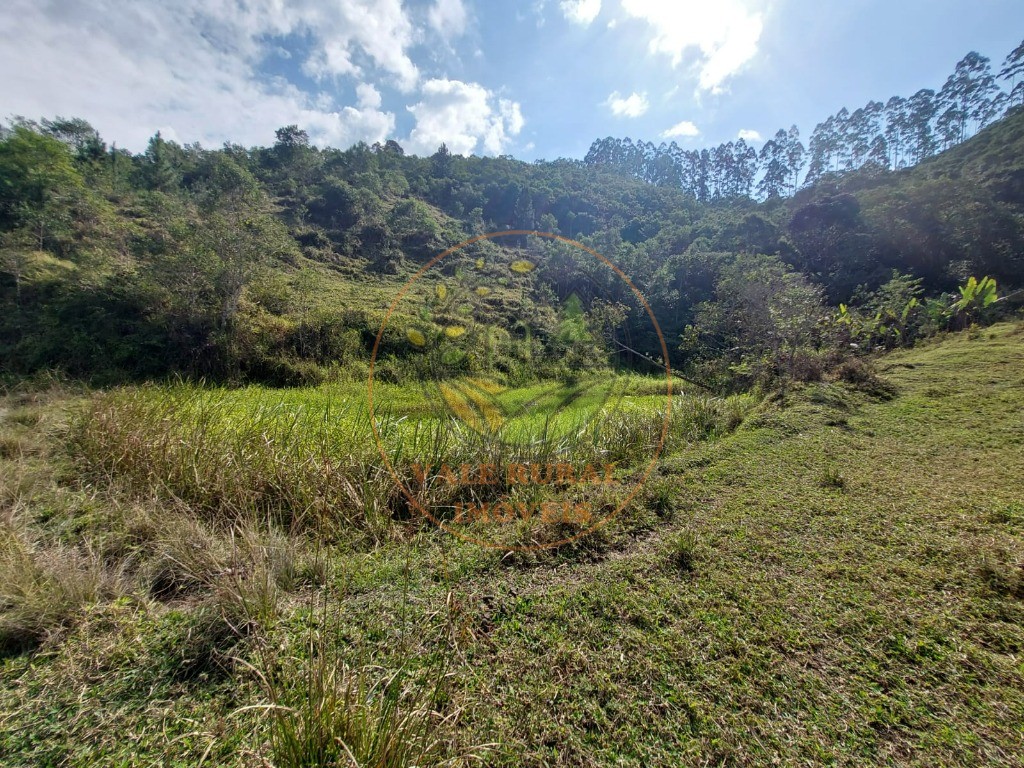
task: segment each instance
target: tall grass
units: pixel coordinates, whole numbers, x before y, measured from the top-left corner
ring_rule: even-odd
[[[622,399],[595,418],[581,410],[574,424],[572,412],[559,414],[557,430],[549,419],[511,422],[495,434],[483,434],[454,419],[423,416],[420,403],[412,403],[412,413],[377,406],[377,430],[390,467],[382,460],[365,400],[350,395],[333,397],[323,390],[281,393],[258,388],[238,390],[209,389],[187,385],[147,386],[112,391],[95,397],[71,429],[68,444],[82,474],[125,483],[140,492],[164,495],[216,520],[261,517],[289,530],[360,531],[378,540],[390,534],[392,519],[407,507],[395,475],[422,506],[443,507],[461,499],[504,493],[505,468],[514,463],[615,463],[622,468],[644,466],[659,449],[663,437],[664,397],[656,395]],[[735,427],[753,404],[744,398],[674,397],[665,451],[671,452],[682,444],[718,435]],[[494,464],[499,483],[489,487],[416,480],[414,467],[456,466]]]
[[[439,713],[445,676],[441,667],[421,679],[414,679],[403,670],[387,674],[372,666],[351,667],[339,662],[334,654],[318,654],[314,646],[309,660],[289,664],[265,665],[257,672],[268,700],[270,742],[273,764],[282,768],[313,768],[317,766],[342,766],[384,768],[405,768],[451,764],[445,757],[447,743],[446,730],[453,718]]]
[[[373,446],[366,408],[329,402],[322,408],[295,407],[275,400],[263,390],[248,390],[243,398],[225,390],[211,390],[181,385],[172,387],[147,386],[120,390],[96,397],[71,431],[70,445],[83,473],[122,480],[141,492],[156,492],[184,502],[193,509],[223,518],[264,517],[292,530],[314,525],[327,531],[342,524],[379,532],[395,489]]]
[[[0,654],[15,653],[34,647],[59,628],[67,626],[87,607],[102,600],[115,598],[127,593],[129,584],[123,566],[106,563],[94,551],[61,545],[44,546],[32,540],[12,516],[8,515],[0,523]]]

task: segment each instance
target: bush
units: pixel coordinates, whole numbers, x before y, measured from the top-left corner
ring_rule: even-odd
[[[846,359],[835,369],[834,374],[838,379],[852,385],[857,389],[880,399],[891,399],[897,392],[896,386],[878,376],[874,369],[873,363],[869,359],[852,357]]]

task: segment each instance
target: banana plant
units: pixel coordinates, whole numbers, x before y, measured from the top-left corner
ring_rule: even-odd
[[[907,327],[911,314],[920,304],[917,298],[911,297],[900,310],[885,307],[872,314],[863,314],[855,309],[851,311],[847,305],[841,303],[835,319],[835,323],[846,328],[851,339],[859,343],[871,346],[882,345],[902,344],[907,336]]]
[[[952,306],[951,310],[954,316],[964,318],[965,322],[973,321],[979,314],[998,300],[997,286],[993,278],[986,276],[979,281],[972,275],[965,285],[959,287],[960,297]]]

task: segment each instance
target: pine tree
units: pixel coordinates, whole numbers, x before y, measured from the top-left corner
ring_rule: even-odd
[[[451,177],[453,162],[451,153],[445,143],[442,143],[431,157],[431,173],[434,178],[442,179]]]
[[[150,140],[145,153],[146,165],[145,177],[150,188],[159,191],[170,191],[178,186],[180,177],[171,160],[172,149],[173,145],[163,139],[159,130]]]

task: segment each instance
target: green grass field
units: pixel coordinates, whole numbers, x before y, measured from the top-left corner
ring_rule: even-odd
[[[871,387],[821,381],[772,399],[678,397],[667,451],[641,493],[613,522],[572,545],[537,551],[489,549],[466,543],[396,509],[394,481],[379,468],[359,385],[304,390],[143,388],[98,394],[57,389],[9,393],[0,406],[0,641],[0,765],[300,765],[304,759],[349,766],[336,738],[344,737],[359,765],[1013,765],[1024,755],[1024,493],[1024,326],[1004,324],[881,357]],[[472,430],[440,430],[418,390],[388,389],[389,449],[405,462],[426,451],[454,461],[479,454]],[[658,385],[632,382],[638,404],[618,401],[618,414],[563,448],[588,458],[622,448],[639,458],[660,399]],[[593,406],[595,394],[538,389],[498,393],[505,415],[523,404]],[[519,521],[495,535],[509,546],[552,541],[565,532]]]

